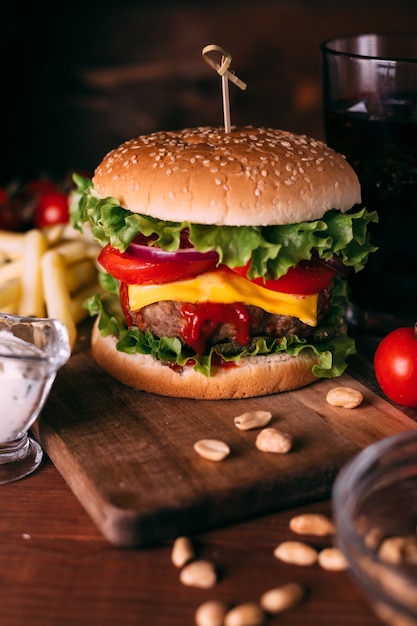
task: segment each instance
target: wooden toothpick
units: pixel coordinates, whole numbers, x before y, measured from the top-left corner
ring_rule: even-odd
[[[204,59],[209,65],[215,69],[217,73],[221,76],[223,108],[225,132],[229,133],[231,129],[230,103],[229,94],[229,81],[231,81],[241,89],[245,90],[247,85],[234,74],[229,68],[231,64],[232,58],[230,54],[217,45],[212,44],[205,46],[202,50],[202,55]],[[213,52],[221,55],[220,63],[208,55]]]

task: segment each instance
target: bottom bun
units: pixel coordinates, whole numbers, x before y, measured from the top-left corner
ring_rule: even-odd
[[[95,359],[102,369],[114,378],[134,389],[171,397],[213,400],[220,399],[231,399],[261,396],[296,389],[314,382],[317,378],[312,372],[312,367],[319,361],[311,350],[304,350],[299,356],[293,357],[285,353],[266,356],[256,356],[243,358],[233,367],[220,368],[209,378],[197,372],[191,366],[177,371],[148,355],[125,353],[116,350],[117,339],[113,336],[101,336],[95,323],[92,335],[92,352]]]

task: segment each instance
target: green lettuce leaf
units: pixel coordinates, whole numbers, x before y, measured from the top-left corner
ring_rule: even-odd
[[[377,214],[363,208],[355,212],[342,213],[336,210],[330,210],[319,220],[294,224],[262,227],[254,226],[218,226],[164,221],[131,212],[120,206],[115,198],[98,198],[91,181],[74,173],[74,181],[78,187],[71,196],[70,209],[71,224],[80,231],[85,223],[90,223],[94,238],[103,245],[109,243],[123,252],[138,234],[157,236],[154,243],[169,252],[179,249],[181,231],[188,228],[190,240],[198,251],[216,250],[219,256],[219,262],[231,267],[244,266],[250,261],[248,276],[252,279],[262,276],[268,279],[274,279],[286,274],[289,268],[296,265],[301,260],[308,260],[315,254],[325,261],[337,256],[345,265],[353,268],[357,272],[363,268],[369,254],[376,250],[369,240],[368,225],[377,221]]]

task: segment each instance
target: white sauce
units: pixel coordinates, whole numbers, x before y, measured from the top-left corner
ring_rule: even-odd
[[[11,441],[21,437],[32,423],[32,415],[37,412],[41,402],[45,379],[48,375],[48,363],[42,359],[43,355],[42,351],[34,345],[16,337],[6,331],[0,331],[0,443]],[[24,358],[29,356],[31,360]]]

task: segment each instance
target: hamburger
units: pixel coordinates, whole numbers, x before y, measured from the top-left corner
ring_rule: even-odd
[[[230,134],[219,128],[203,127],[166,132],[157,132],[129,140],[107,154],[95,170],[92,180],[74,175],[77,188],[72,197],[70,210],[72,225],[81,230],[89,222],[94,238],[103,245],[98,259],[106,291],[87,302],[91,313],[98,316],[92,332],[92,353],[98,364],[114,378],[136,389],[168,396],[205,399],[253,397],[296,389],[323,377],[338,377],[347,366],[347,357],[355,351],[354,341],[348,337],[343,315],[347,300],[346,273],[361,270],[373,249],[366,227],[377,217],[360,206],[361,198],[359,180],[347,161],[320,141],[281,130],[250,127],[232,128]]]

